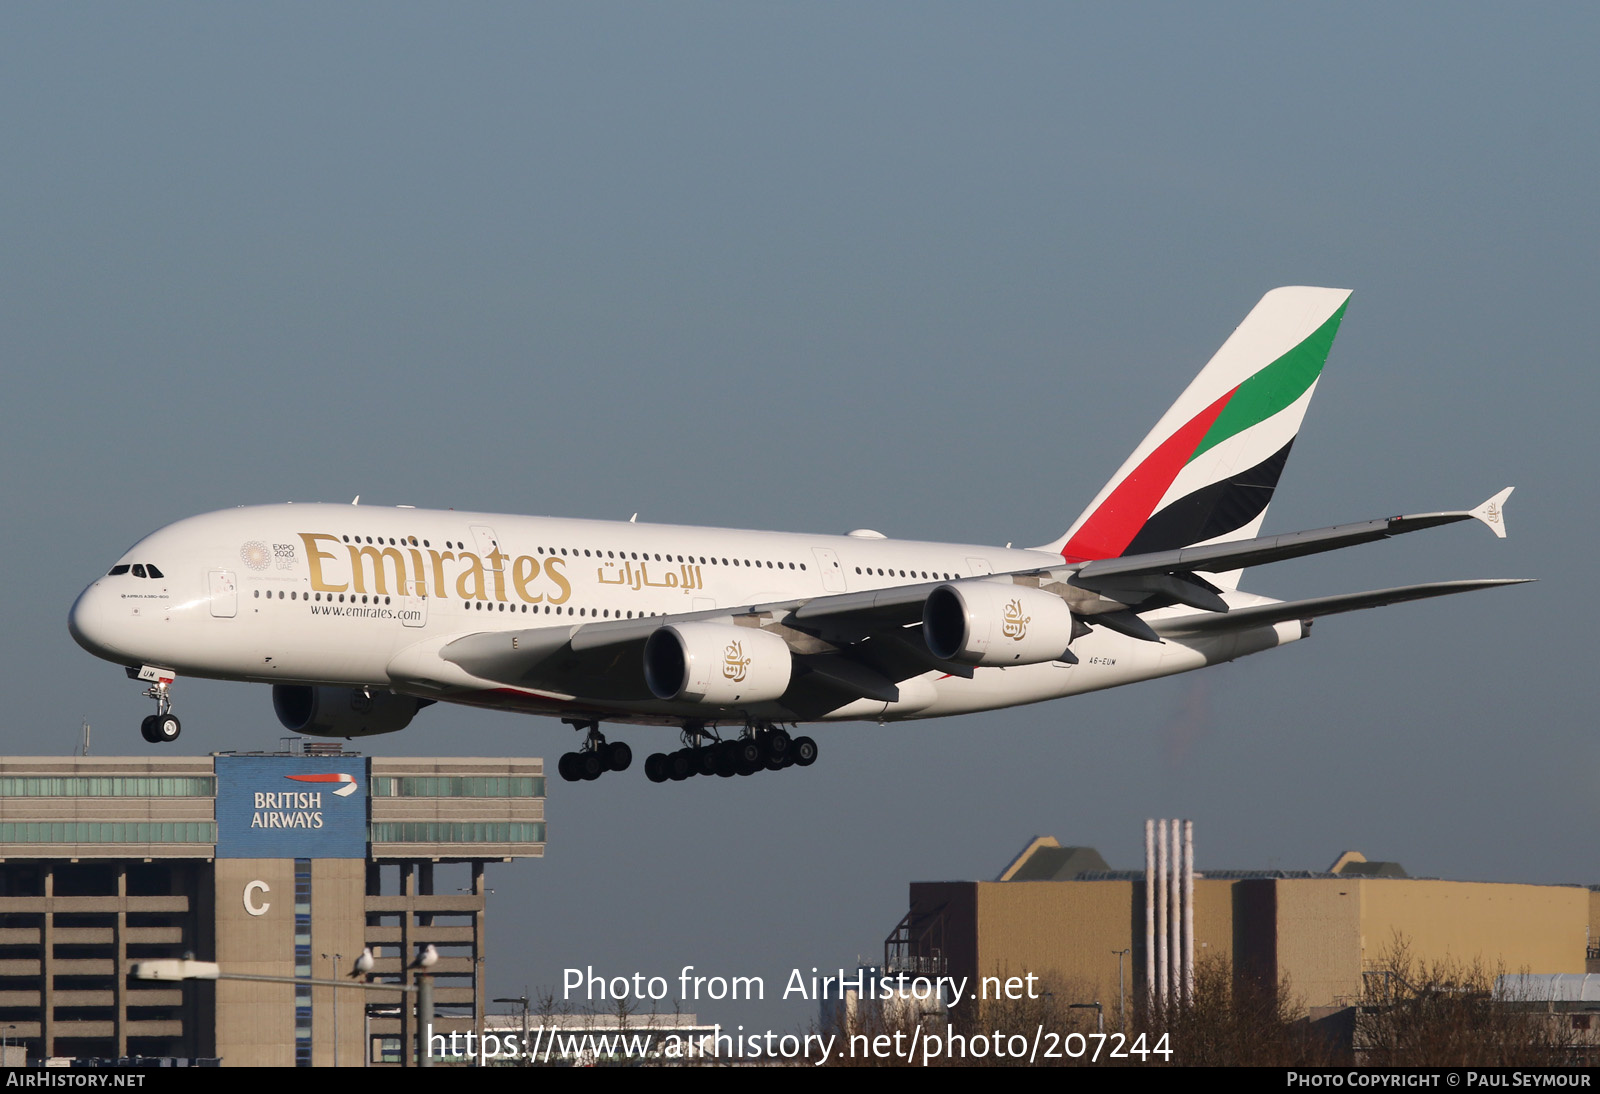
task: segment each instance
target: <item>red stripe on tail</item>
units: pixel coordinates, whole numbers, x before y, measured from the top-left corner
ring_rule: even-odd
[[[1119,557],[1137,534],[1238,388],[1234,387],[1166,439],[1120,483],[1060,550],[1068,563]]]

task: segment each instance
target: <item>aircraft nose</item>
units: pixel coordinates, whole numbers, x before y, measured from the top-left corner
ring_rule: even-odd
[[[120,660],[122,655],[112,641],[108,604],[100,583],[96,582],[84,590],[77,599],[69,612],[68,623],[69,631],[76,642],[87,651],[99,657],[110,660]]]

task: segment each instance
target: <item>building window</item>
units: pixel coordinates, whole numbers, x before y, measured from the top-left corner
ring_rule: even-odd
[[[543,777],[523,776],[402,776],[374,778],[372,785],[373,797],[471,798],[542,797],[545,793],[545,781]]]
[[[215,797],[215,778],[211,776],[8,776],[0,778],[0,797]]]
[[[295,976],[300,979],[311,979],[311,908],[312,892],[310,859],[297,858],[294,862],[294,903],[295,921],[294,954]],[[295,1067],[311,1067],[313,1060],[313,1019],[310,985],[296,986],[295,1011]]]
[[[81,822],[0,822],[0,843],[91,844],[153,844],[216,843],[216,827],[214,822],[103,822],[85,821]]]
[[[541,843],[545,841],[545,824],[540,822],[376,822],[371,825],[370,839],[374,843]]]

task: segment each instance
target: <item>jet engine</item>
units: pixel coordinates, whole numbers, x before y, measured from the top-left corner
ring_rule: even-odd
[[[923,637],[930,651],[939,658],[973,666],[1004,666],[1049,662],[1061,658],[1073,636],[1073,616],[1065,600],[1034,587],[981,581],[939,585],[925,600],[923,618]]]
[[[787,690],[792,672],[792,656],[786,642],[778,635],[756,629],[725,624],[693,622],[663,626],[650,635],[644,649],[644,674],[649,687],[656,698],[721,705],[744,704],[777,699]]]
[[[274,685],[272,689],[274,711],[281,724],[288,730],[319,736],[351,738],[399,731],[408,725],[421,705],[417,699],[377,690],[291,685]]]

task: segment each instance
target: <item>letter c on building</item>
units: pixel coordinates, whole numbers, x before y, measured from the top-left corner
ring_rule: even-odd
[[[262,916],[271,908],[270,902],[265,902],[258,905],[253,900],[254,895],[258,893],[264,894],[270,892],[270,888],[263,880],[253,880],[244,887],[242,898],[245,911],[252,916]]]

